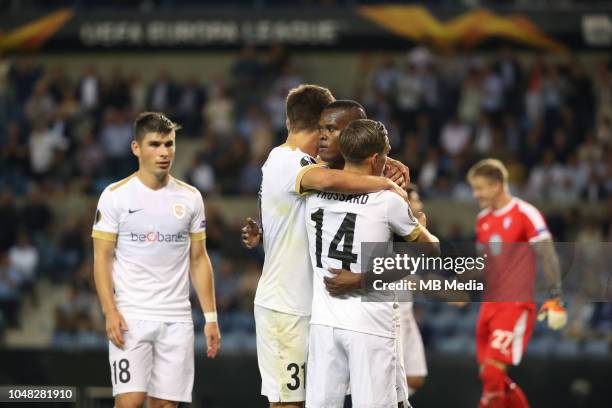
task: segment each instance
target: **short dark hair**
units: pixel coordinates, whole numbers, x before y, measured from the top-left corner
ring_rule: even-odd
[[[174,131],[179,130],[181,126],[173,122],[163,114],[158,112],[142,112],[137,118],[134,123],[134,140],[139,143],[141,143],[147,133],[154,133],[167,134],[174,130]]]
[[[357,163],[361,162],[376,153],[383,153],[387,147],[387,137],[388,133],[384,125],[380,122],[367,119],[356,119],[349,124],[346,128],[342,130],[339,136],[339,144],[341,153],[347,162]]]
[[[356,113],[356,119],[368,119],[364,108],[361,104],[356,101],[352,100],[335,100],[325,107],[325,110],[337,109],[338,110],[354,110]]]
[[[320,86],[307,84],[303,84],[290,90],[286,100],[286,113],[291,128],[290,131],[312,130],[317,128],[321,113],[325,107],[335,100],[329,89]]]
[[[470,180],[476,177],[483,177],[487,179],[505,184],[508,182],[508,172],[504,164],[499,159],[488,158],[480,161],[473,165],[469,170],[467,175],[467,179]]]

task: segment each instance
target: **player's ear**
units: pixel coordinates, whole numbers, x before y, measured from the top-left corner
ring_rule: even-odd
[[[136,157],[140,157],[140,147],[137,141],[136,140],[132,140],[131,144],[131,148],[132,152]]]
[[[378,153],[374,153],[369,159],[371,169],[371,173],[374,175],[378,175],[377,172],[378,174],[379,163],[380,157]]]
[[[289,118],[286,118],[285,124],[288,132],[290,132],[290,127],[291,129]]]

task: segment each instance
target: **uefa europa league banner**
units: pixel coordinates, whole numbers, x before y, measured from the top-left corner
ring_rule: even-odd
[[[522,48],[562,52],[575,48],[609,49],[612,45],[612,22],[609,11],[589,12],[579,10],[534,12],[527,13],[481,9],[453,11],[431,9],[420,6],[397,6],[363,6],[351,8],[325,8],[315,9],[285,8],[270,10],[252,10],[186,9],[143,13],[136,11],[95,11],[63,9],[37,15],[28,15],[17,12],[0,15],[0,52],[105,50],[138,49],[172,50],[233,49],[247,44],[262,46],[278,43],[293,47],[316,49],[401,49],[419,42],[437,49],[460,49],[491,48],[504,42]]]

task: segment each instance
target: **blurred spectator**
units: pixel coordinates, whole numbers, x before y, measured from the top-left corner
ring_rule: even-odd
[[[157,78],[149,88],[147,99],[147,105],[149,110],[156,111],[162,111],[166,113],[171,117],[172,117],[175,110],[178,94],[178,90],[171,78],[166,68],[162,68],[159,72]]]
[[[210,163],[210,157],[205,152],[201,152],[194,157],[194,161],[191,166],[187,174],[187,182],[197,187],[200,191],[208,193],[214,191],[216,183],[214,170]]]
[[[28,293],[34,294],[34,287],[39,259],[38,250],[33,246],[30,238],[24,230],[19,234],[17,244],[10,248],[9,253],[9,257],[11,268],[16,272],[16,281],[20,288],[22,290]],[[36,295],[32,298],[36,299]]]
[[[230,69],[232,80],[232,88],[234,91],[235,107],[238,114],[244,113],[249,106],[258,103],[257,97],[259,92],[259,87],[263,85],[260,79],[263,73],[263,69],[258,59],[257,50],[252,46],[246,46],[240,52],[237,59]],[[244,90],[250,90],[247,92]]]
[[[55,325],[56,337],[68,334],[75,334],[81,331],[87,330],[91,327],[90,315],[92,299],[92,294],[77,284],[73,284],[69,286],[66,300],[56,308],[55,315]]]
[[[202,121],[201,113],[206,97],[204,88],[199,83],[198,79],[195,75],[191,75],[187,80],[184,86],[179,92],[177,104],[176,120],[184,129],[183,133],[188,136],[192,136],[196,134],[201,125]]]
[[[267,153],[274,147],[273,143],[275,138],[271,128],[270,122],[268,118],[258,107],[253,106],[248,109],[247,113],[238,124],[237,132],[249,143],[251,156],[256,157],[267,156]]]
[[[10,76],[17,102],[22,106],[24,106],[27,100],[31,97],[34,86],[43,73],[43,69],[41,67],[34,65],[34,62],[28,58],[24,58],[14,65],[11,71]]]
[[[480,108],[481,106],[482,92],[480,84],[478,71],[474,69],[470,71],[469,75],[464,82],[461,89],[461,94],[458,109],[461,119],[469,124],[474,124],[479,116]]]
[[[211,86],[210,93],[210,97],[204,108],[204,117],[209,130],[216,134],[223,135],[228,135],[232,133],[234,129],[234,102],[227,96],[225,88],[223,84],[215,84]]]
[[[378,69],[373,72],[372,81],[374,91],[381,94],[385,97],[390,97],[393,93],[396,85],[399,72],[395,65],[394,59],[386,55],[382,60]]]
[[[27,231],[32,234],[35,242],[37,241],[40,236],[41,240],[53,222],[53,215],[44,193],[37,185],[32,185],[28,199],[22,210],[21,217],[24,221],[25,226]]]
[[[19,125],[15,122],[11,122],[8,126],[8,131],[6,143],[0,150],[0,186],[5,185],[18,193],[24,193],[27,186],[27,177],[29,170],[28,149],[24,144],[21,138],[21,131]]]
[[[82,77],[79,82],[78,93],[80,102],[84,110],[92,112],[99,108],[102,96],[101,86],[102,88],[101,80],[97,73],[95,66],[92,64],[87,66]]]
[[[89,176],[93,177],[102,175],[104,172],[105,156],[104,151],[96,142],[95,136],[91,130],[87,129],[79,142],[76,153],[77,159],[77,167],[79,175],[84,176]]]
[[[27,101],[25,105],[25,114],[29,121],[45,120],[49,120],[54,112],[55,111],[56,103],[51,93],[49,92],[47,84],[45,80],[41,79],[35,84],[33,93]]]
[[[52,168],[56,162],[56,157],[57,151],[68,149],[68,141],[55,129],[50,128],[48,122],[44,119],[36,119],[29,140],[29,152],[31,172],[39,181],[51,172]]]
[[[129,121],[124,112],[115,110],[110,108],[105,112],[104,123],[101,129],[99,138],[100,142],[100,146],[104,149],[105,156],[107,159],[107,165],[111,169],[112,179],[118,179],[129,173],[129,169],[134,166],[133,160],[130,160],[132,155],[130,146],[133,138],[131,122]]]
[[[142,112],[146,110],[147,102],[147,89],[146,85],[142,80],[140,73],[137,72],[132,75],[129,80],[129,87],[130,93],[131,107],[132,111],[137,113]]]
[[[482,75],[482,96],[481,100],[482,108],[490,115],[495,115],[499,113],[504,105],[504,93],[505,89],[503,80],[499,73],[490,67],[486,67]]]
[[[111,71],[111,76],[104,93],[105,105],[123,111],[131,105],[131,94],[127,79],[124,76],[121,66],[115,65]]]
[[[49,92],[53,99],[56,104],[59,104],[63,98],[65,90],[71,88],[70,80],[67,75],[65,69],[61,66],[57,66],[52,69],[48,79],[49,87]]]
[[[89,234],[85,230],[91,227],[82,218],[73,216],[66,220],[65,226],[59,239],[56,267],[53,276],[55,281],[62,281],[74,274],[82,263],[85,258],[85,252],[86,240]]]
[[[13,195],[10,189],[4,189],[0,194],[0,224],[3,228],[0,228],[0,252],[6,251],[15,244],[17,237],[20,219],[18,210],[15,204]]]
[[[415,125],[416,116],[421,107],[422,93],[422,83],[415,74],[412,65],[404,62],[403,68],[399,73],[397,78],[396,93],[395,97],[398,114],[402,121],[402,126],[404,130],[409,129],[414,129]]]
[[[17,272],[10,262],[8,254],[6,252],[0,251],[0,311],[6,319],[10,326],[18,325],[17,316],[19,309],[19,289],[17,279]]]
[[[470,128],[464,123],[458,115],[455,115],[450,122],[446,124],[442,130],[441,137],[441,145],[447,155],[454,156],[462,153],[468,146],[471,136]]]

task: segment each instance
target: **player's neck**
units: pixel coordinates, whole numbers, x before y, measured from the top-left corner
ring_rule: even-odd
[[[168,184],[170,177],[168,173],[160,179],[153,174],[147,172],[141,169],[136,172],[137,176],[142,183],[147,187],[153,190],[157,190],[164,187]]]
[[[371,168],[369,164],[370,163],[366,163],[360,164],[346,162],[344,165],[344,170],[347,171],[354,173],[365,175],[371,175]]]
[[[315,157],[317,153],[318,148],[319,136],[317,131],[313,132],[306,130],[302,131],[296,132],[289,132],[286,142],[288,145],[296,147],[303,151],[303,152]]]
[[[500,197],[493,203],[492,210],[495,211],[501,209],[508,205],[512,200],[513,198],[509,193],[505,192],[500,195]]]

